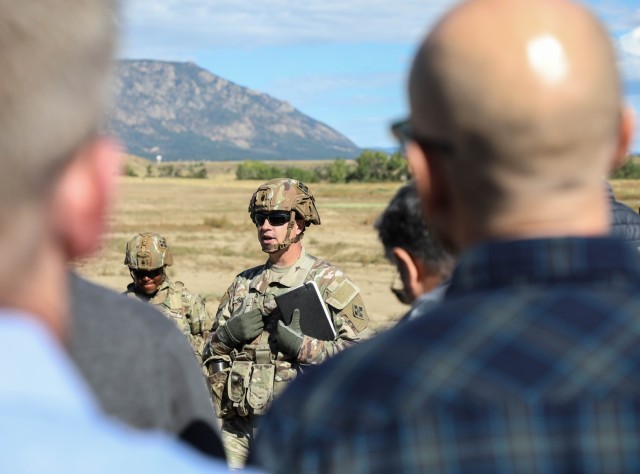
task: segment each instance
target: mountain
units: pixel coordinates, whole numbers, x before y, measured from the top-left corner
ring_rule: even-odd
[[[123,60],[118,62],[118,72],[115,87],[115,107],[108,118],[108,129],[119,137],[125,144],[129,153],[150,158],[160,155],[167,161],[178,160],[299,159],[351,158],[359,153],[358,147],[347,138],[328,126],[305,115],[287,103],[230,82],[190,62],[185,63],[148,60]]]

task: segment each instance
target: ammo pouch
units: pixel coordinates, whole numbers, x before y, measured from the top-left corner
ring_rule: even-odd
[[[275,367],[272,363],[256,363],[251,360],[247,353],[238,353],[231,365],[227,382],[227,392],[232,408],[239,416],[258,415],[264,414],[269,404],[273,400],[274,389]],[[267,362],[260,357],[260,362]]]
[[[203,363],[207,369],[209,374],[208,378],[213,397],[213,402],[216,414],[220,418],[226,418],[231,412],[231,404],[227,394],[227,381],[229,377],[230,369],[230,360],[228,356],[212,356]]]
[[[273,397],[273,393],[275,370],[274,364],[254,364],[252,368],[251,377],[247,394],[247,401],[254,414],[261,415],[265,412],[269,403]]]
[[[237,411],[240,416],[246,416],[249,414],[248,407],[245,402],[246,395],[249,384],[251,373],[253,363],[251,361],[235,360],[232,364],[228,380],[228,394],[233,406]]]

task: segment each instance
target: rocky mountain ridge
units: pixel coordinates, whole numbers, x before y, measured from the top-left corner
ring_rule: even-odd
[[[358,147],[346,137],[328,126],[305,115],[289,104],[262,93],[235,84],[189,62],[185,63],[150,60],[123,60],[118,62],[118,71],[115,86],[115,106],[109,117],[107,128],[121,138],[130,153],[149,158],[161,155],[164,161],[180,160],[307,159],[351,158],[359,153]]]

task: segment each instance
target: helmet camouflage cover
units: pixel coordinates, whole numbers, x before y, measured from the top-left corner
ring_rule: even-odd
[[[165,238],[158,234],[150,233],[140,233],[127,242],[126,247],[124,264],[131,269],[152,270],[165,266],[172,265],[173,261],[172,256],[168,249]]]
[[[307,225],[312,224],[320,225],[320,218],[315,205],[315,199],[307,187],[302,183],[296,180],[288,178],[278,178],[269,181],[261,185],[253,195],[250,202],[248,210],[253,221],[256,212],[287,211],[295,211],[299,217],[303,219]]]

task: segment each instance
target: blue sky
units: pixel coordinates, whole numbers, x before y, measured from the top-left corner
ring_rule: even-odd
[[[341,132],[361,147],[388,147],[396,145],[387,130],[390,122],[407,114],[405,87],[406,77],[415,48],[428,29],[454,1],[447,0],[254,0],[124,0],[123,4],[125,20],[121,56],[125,58],[191,61],[228,80],[288,102],[301,111]],[[638,120],[634,150],[640,151],[640,0],[584,0],[605,23],[617,48],[624,79],[627,102],[635,109]]]

